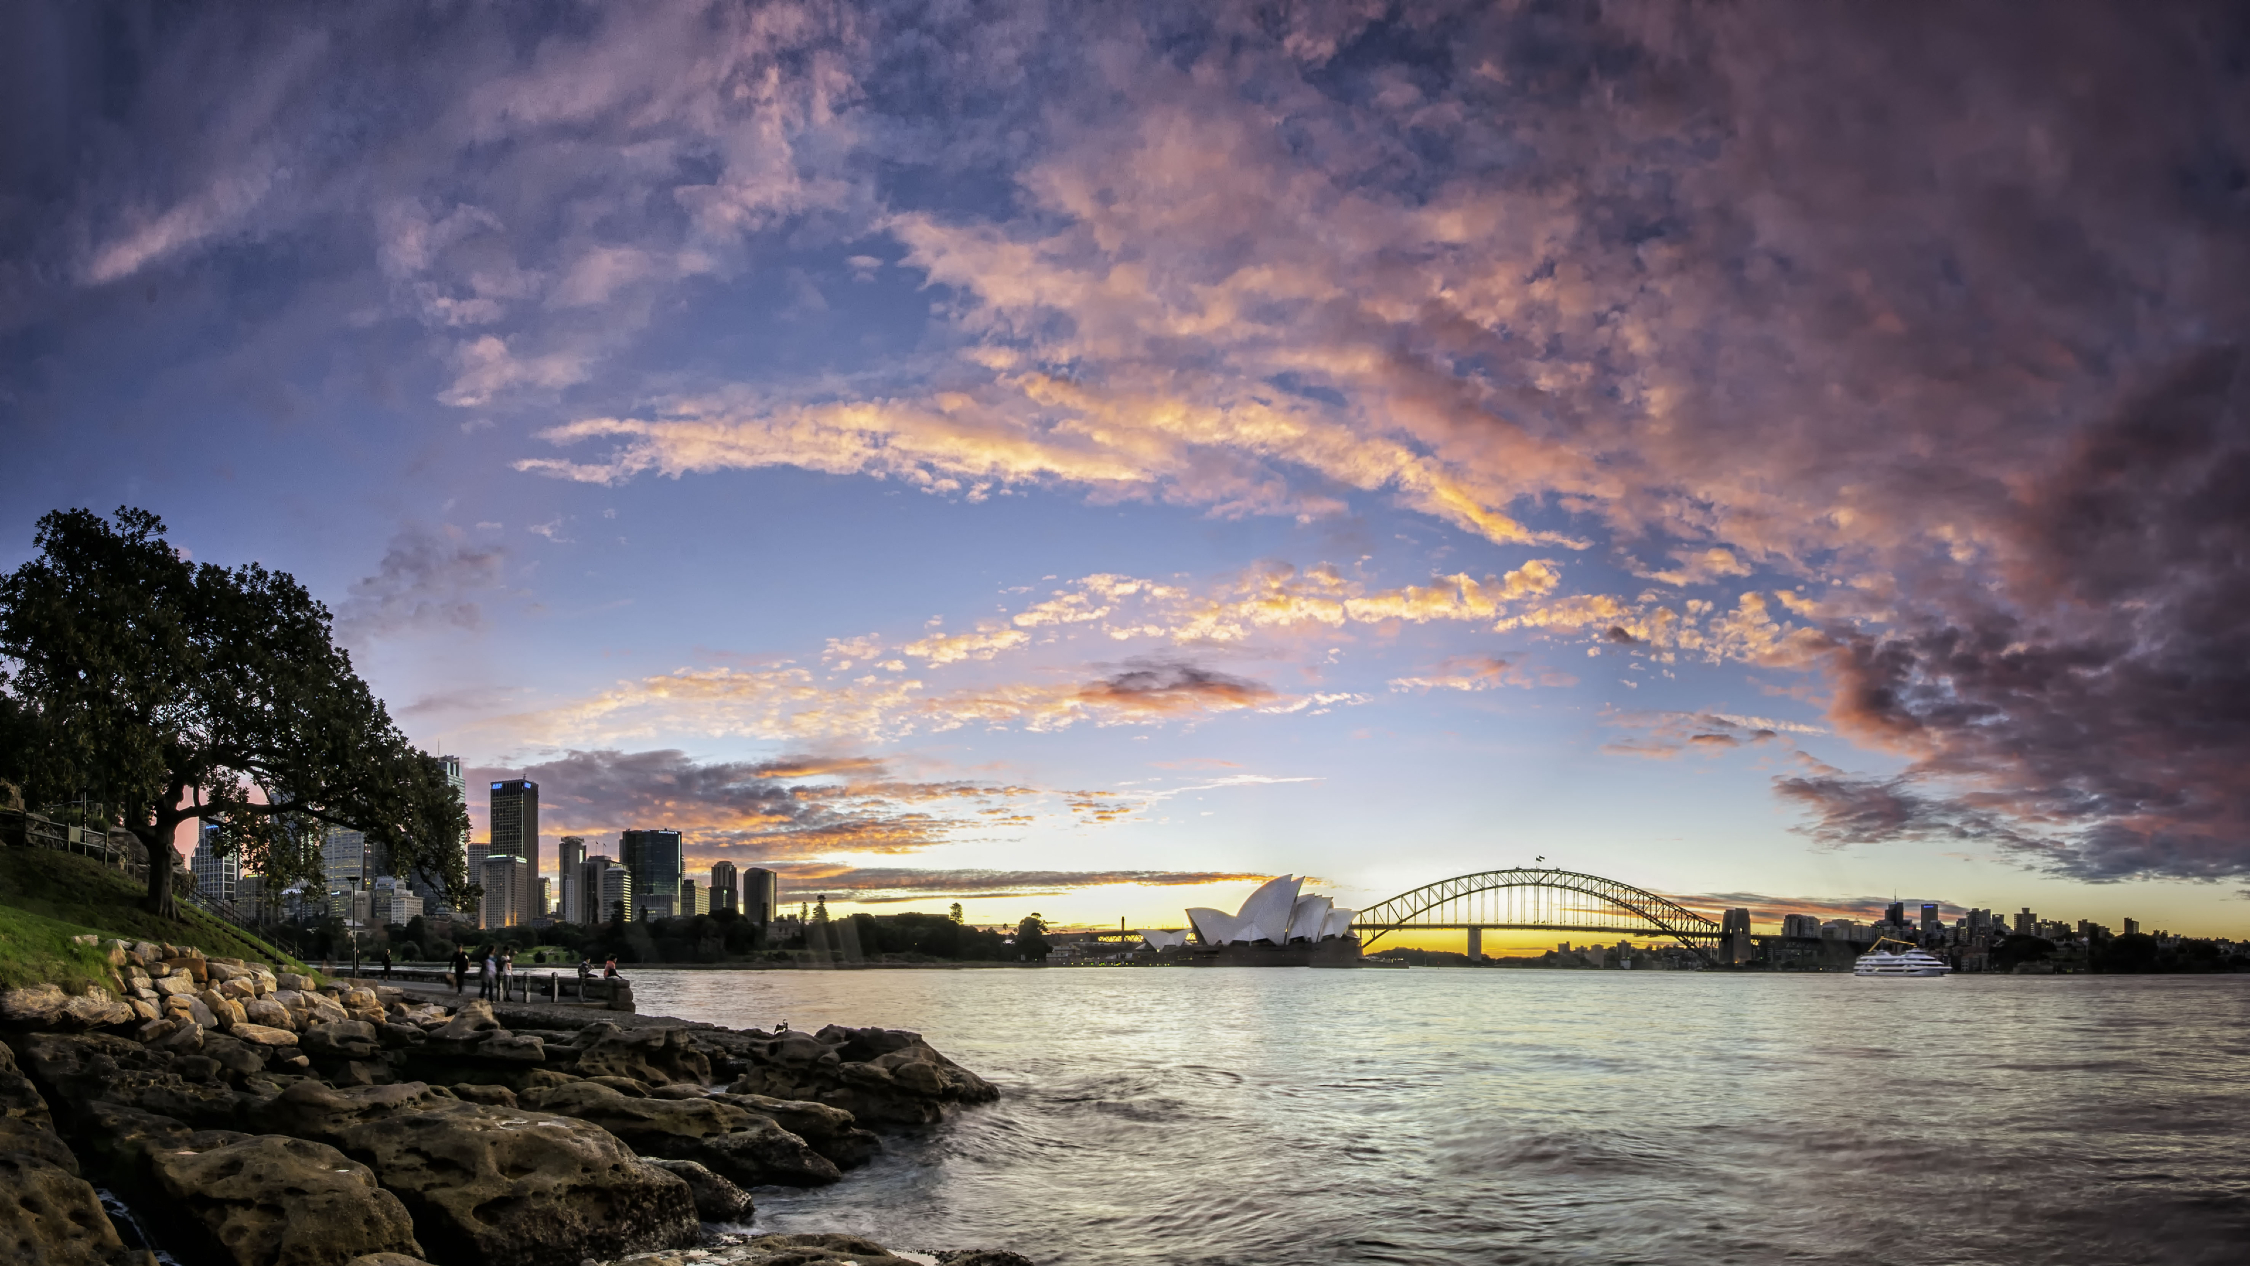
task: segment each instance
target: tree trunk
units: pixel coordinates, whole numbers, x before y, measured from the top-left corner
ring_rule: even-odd
[[[172,875],[176,853],[170,841],[171,830],[161,832],[163,838],[159,840],[155,832],[142,838],[148,861],[148,882],[144,904],[151,913],[163,918],[177,920],[179,915],[172,891]]]

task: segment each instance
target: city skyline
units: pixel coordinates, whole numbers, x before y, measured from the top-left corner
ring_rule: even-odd
[[[190,12],[143,31],[58,13],[5,51],[18,130],[0,222],[0,402],[18,494],[0,508],[0,570],[29,558],[37,515],[60,506],[149,508],[192,558],[288,570],[334,611],[336,637],[415,743],[460,757],[477,849],[499,847],[482,787],[521,780],[541,790],[524,858],[515,907],[562,868],[536,841],[676,828],[687,872],[764,866],[832,907],[1175,926],[1184,907],[1231,908],[1269,875],[1313,874],[1346,906],[1533,857],[1767,920],[1911,899],[2242,936],[2250,871],[2250,511],[2235,478],[2250,458],[2250,254],[2221,48],[2181,17],[2177,70],[2152,78],[2121,51],[2157,38],[2125,16],[1956,14],[1944,40],[1849,10],[1775,30],[1712,12],[1672,22],[1604,12],[1574,24],[1509,6],[1069,11],[1029,5],[923,18],[812,3],[770,22],[755,5],[648,4],[561,16],[451,9],[414,25],[340,8],[313,33],[271,15]]]

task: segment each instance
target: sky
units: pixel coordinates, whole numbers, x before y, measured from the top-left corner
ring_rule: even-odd
[[[878,912],[965,905],[971,920],[1171,926],[1285,871],[1355,907],[1449,876],[1543,860],[1715,907],[1867,917],[1892,897],[2222,935],[2250,935],[2250,365],[2250,15],[2235,5],[635,3],[184,6],[25,2],[0,17],[0,566],[28,558],[37,516],[60,507],[147,507],[195,559],[288,570],[331,607],[338,637],[411,739],[488,777],[538,780],[546,836],[676,826],[695,864],[778,868],[786,898]]]

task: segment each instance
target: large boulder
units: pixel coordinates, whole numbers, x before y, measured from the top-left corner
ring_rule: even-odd
[[[398,1198],[377,1186],[373,1173],[324,1143],[266,1134],[203,1149],[182,1148],[151,1152],[147,1159],[155,1185],[167,1199],[169,1222],[190,1232],[213,1260],[241,1266],[336,1266],[366,1252],[397,1252],[420,1256],[412,1221]]]
[[[294,1028],[295,1020],[287,1007],[269,997],[253,998],[242,1003],[246,1018],[249,1022],[272,1029],[288,1031]]]
[[[801,1100],[785,1100],[763,1095],[713,1092],[708,1097],[766,1118],[803,1139],[814,1150],[842,1169],[854,1169],[869,1162],[881,1149],[880,1138],[872,1132],[858,1127],[852,1112],[826,1104]]]
[[[615,1256],[687,1245],[699,1235],[692,1195],[684,1180],[642,1163],[622,1142],[596,1125],[559,1116],[456,1102],[444,1107],[394,1113],[344,1130],[341,1150],[372,1168],[382,1186],[399,1197],[412,1215],[426,1258],[440,1266],[542,1266],[550,1262]]]
[[[66,1170],[75,1175],[80,1171],[75,1156],[54,1130],[19,1117],[0,1117],[0,1155],[19,1155],[40,1160]]]
[[[132,1022],[136,1017],[134,1009],[121,999],[106,992],[94,991],[73,996],[54,984],[40,984],[0,991],[0,1021],[27,1028],[75,1032]]]
[[[559,1113],[598,1125],[644,1156],[695,1161],[740,1186],[778,1185],[811,1186],[837,1182],[842,1176],[836,1165],[769,1119],[711,1099],[634,1098],[593,1082],[580,1081],[523,1096],[525,1102],[543,1111]]]
[[[302,1052],[316,1061],[349,1060],[363,1060],[373,1058],[380,1048],[378,1031],[374,1025],[360,1019],[312,1024],[303,1033],[299,1043]]]
[[[186,1066],[196,1076],[188,1078],[173,1070],[182,1054],[106,1034],[37,1033],[24,1038],[20,1052],[27,1070],[49,1099],[75,1108],[95,1100],[124,1104],[207,1128],[229,1128],[236,1122],[237,1095],[219,1076],[222,1070],[215,1061]]]
[[[53,1122],[50,1107],[35,1085],[20,1071],[11,1049],[0,1043],[0,1119],[21,1120],[40,1128],[52,1128]]]
[[[259,1101],[245,1113],[248,1123],[262,1131],[337,1144],[351,1128],[404,1113],[444,1107],[456,1102],[450,1094],[419,1082],[338,1089],[309,1078],[293,1082],[271,1098]]]
[[[653,1086],[674,1083],[708,1084],[713,1078],[709,1057],[700,1049],[688,1029],[670,1026],[627,1029],[602,1021],[581,1030],[573,1044],[576,1059],[569,1070],[582,1077],[613,1076],[631,1078]]]
[[[644,1163],[664,1170],[682,1179],[689,1187],[698,1218],[706,1222],[748,1222],[754,1214],[753,1197],[737,1185],[697,1162],[659,1158],[644,1158]]]
[[[701,1033],[699,1039],[726,1052],[743,1071],[728,1089],[735,1093],[814,1101],[851,1111],[861,1125],[909,1126],[935,1123],[947,1105],[987,1102],[998,1097],[998,1091],[979,1076],[953,1063],[912,1032],[874,1028],[854,1029],[831,1025],[815,1033]]]
[[[0,1259],[23,1266],[118,1266],[150,1260],[148,1254],[127,1249],[109,1219],[94,1188],[71,1171],[28,1155],[0,1155]]]

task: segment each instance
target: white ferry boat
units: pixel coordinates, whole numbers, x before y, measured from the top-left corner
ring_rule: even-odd
[[[1946,962],[1918,948],[1886,938],[1855,962],[1855,975],[1882,977],[1940,977],[1948,975],[1951,969]],[[1895,952],[1884,949],[1885,944],[1897,944],[1901,948]]]

